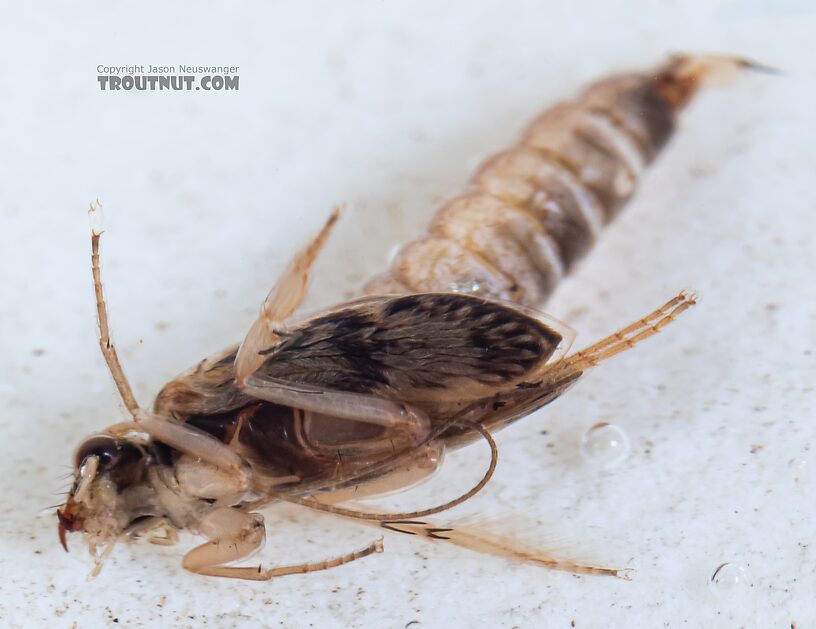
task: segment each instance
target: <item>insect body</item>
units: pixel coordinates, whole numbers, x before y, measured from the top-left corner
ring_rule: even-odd
[[[495,468],[497,449],[489,433],[555,400],[590,367],[655,333],[695,302],[684,292],[645,317],[581,351],[567,354],[573,335],[566,326],[530,308],[545,299],[559,278],[590,246],[599,227],[612,218],[632,192],[641,170],[668,138],[676,113],[711,70],[745,64],[735,59],[677,57],[654,73],[626,75],[595,83],[577,101],[556,106],[537,120],[516,147],[485,162],[468,193],[446,205],[435,217],[429,235],[404,247],[389,272],[366,285],[365,296],[298,322],[290,319],[305,293],[310,268],[337,218],[336,211],[319,234],[296,256],[272,290],[242,344],[203,361],[162,388],[150,412],[138,407],[109,336],[99,265],[99,233],[92,234],[92,258],[102,350],[132,421],[115,425],[81,443],[74,456],[75,483],[58,513],[62,544],[68,531],[82,531],[99,567],[117,540],[145,536],[158,543],[171,543],[181,528],[208,538],[184,557],[183,566],[199,574],[254,579],[330,568],[382,550],[380,540],[361,550],[323,561],[268,569],[227,565],[246,557],[263,545],[265,529],[257,508],[279,499],[378,524],[387,529],[451,541],[467,547],[576,571],[618,574],[615,570],[560,561],[452,526],[440,527],[418,519],[461,503],[483,487]],[[483,479],[469,493],[442,505],[409,513],[383,514],[355,511],[343,502],[410,485],[429,475],[440,464],[445,450],[481,438],[491,446],[492,460]]]

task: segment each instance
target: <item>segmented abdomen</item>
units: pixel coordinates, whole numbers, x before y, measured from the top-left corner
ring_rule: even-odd
[[[604,225],[613,219],[633,194],[645,166],[652,161],[673,132],[676,113],[697,87],[697,78],[687,71],[693,57],[676,57],[654,72],[616,76],[591,84],[577,99],[557,104],[533,121],[515,145],[482,163],[464,194],[449,201],[435,214],[427,234],[401,247],[388,272],[373,279],[364,286],[365,294],[465,291],[537,306],[549,296],[562,276],[589,250]]]

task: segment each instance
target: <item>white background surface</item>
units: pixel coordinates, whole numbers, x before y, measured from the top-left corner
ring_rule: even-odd
[[[808,627],[815,623],[814,572],[816,309],[813,158],[814,13],[803,2],[627,3],[559,3],[264,3],[156,5],[148,12],[138,3],[70,3],[47,12],[30,5],[5,10],[0,27],[0,173],[0,423],[0,474],[6,487],[0,510],[0,613],[4,626],[305,626],[403,627],[482,626],[576,627]],[[679,133],[647,177],[638,196],[546,309],[577,328],[581,345],[638,316],[681,288],[695,287],[703,302],[665,333],[589,375],[565,399],[499,434],[502,459],[494,482],[462,510],[472,515],[517,514],[531,535],[556,531],[598,561],[637,568],[633,582],[555,573],[397,535],[386,537],[386,553],[328,572],[259,583],[210,580],[183,572],[179,560],[194,539],[168,549],[143,543],[119,547],[97,580],[85,582],[90,563],[78,538],[67,556],[57,544],[55,517],[37,512],[61,500],[72,449],[83,436],[125,417],[96,346],[85,207],[97,195],[105,205],[104,269],[115,337],[138,398],[146,405],[164,382],[205,355],[241,338],[263,296],[295,247],[313,232],[335,202],[349,207],[317,270],[309,306],[327,305],[355,292],[364,278],[383,269],[389,248],[417,234],[442,199],[457,192],[480,159],[508,144],[535,113],[605,73],[654,65],[673,50],[737,52],[785,69],[784,77],[746,75],[731,86],[702,95],[684,116]],[[239,64],[240,92],[104,93],[96,84],[96,64]],[[266,564],[328,556],[364,544],[376,532],[291,508],[267,510],[269,540],[261,558]],[[581,462],[578,446],[584,430],[601,419],[623,426],[633,443],[630,459],[612,472],[598,473]],[[484,462],[483,445],[450,455],[446,468],[431,485],[387,504],[413,507],[450,496],[477,476]],[[729,560],[747,568],[751,587],[718,596],[706,583],[717,566]]]

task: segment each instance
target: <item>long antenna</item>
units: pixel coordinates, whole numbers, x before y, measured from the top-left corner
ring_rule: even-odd
[[[100,339],[99,340],[101,350],[116,385],[121,398],[128,410],[135,419],[140,408],[125,375],[110,335],[107,311],[102,286],[100,266],[99,243],[102,232],[92,225],[91,235],[92,255],[92,270],[97,310]],[[90,204],[88,213],[93,225],[99,216],[98,211],[101,205],[98,199]]]

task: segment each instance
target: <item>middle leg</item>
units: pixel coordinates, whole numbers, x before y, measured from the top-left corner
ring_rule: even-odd
[[[351,518],[379,522],[398,520],[404,520],[426,516],[448,510],[465,502],[479,492],[487,485],[495,471],[498,460],[498,446],[489,431],[477,422],[466,422],[467,426],[480,433],[490,446],[491,458],[488,468],[479,482],[466,492],[455,498],[439,505],[419,510],[399,513],[387,513],[360,511],[326,503],[332,502],[329,493],[329,498],[318,499],[284,494],[273,494],[273,497],[320,511]],[[404,471],[397,467],[390,471],[386,478],[395,482]],[[254,503],[247,508],[257,508]],[[262,499],[258,504],[264,504]]]

